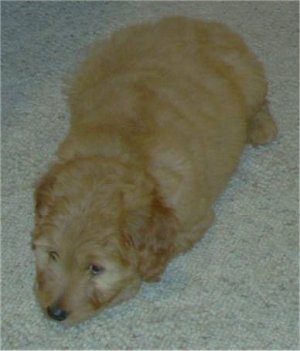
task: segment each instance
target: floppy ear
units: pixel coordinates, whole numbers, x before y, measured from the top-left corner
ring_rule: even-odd
[[[52,193],[53,186],[55,182],[54,169],[51,169],[46,175],[42,177],[42,178],[37,185],[35,192],[35,207],[36,219],[40,219],[46,216],[49,212],[49,210],[53,201],[52,198],[53,198]]]
[[[177,230],[177,220],[172,210],[165,206],[161,198],[157,196],[154,196],[150,211],[146,219],[143,226],[140,226],[139,230],[132,228],[124,232],[125,240],[138,251],[138,268],[141,278],[146,281],[159,281],[161,275],[164,271],[168,262],[175,255],[175,245]]]

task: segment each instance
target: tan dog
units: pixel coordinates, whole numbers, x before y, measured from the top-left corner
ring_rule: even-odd
[[[168,18],[157,23],[134,26],[115,33],[108,41],[95,46],[70,85],[68,96],[72,120],[70,132],[57,151],[58,161],[41,180],[36,190],[36,224],[34,239],[37,267],[37,295],[43,309],[54,319],[72,323],[88,318],[104,307],[126,300],[136,294],[142,281],[158,281],[169,262],[175,255],[192,247],[212,223],[214,217],[213,204],[237,166],[245,143],[262,144],[270,142],[276,134],[276,126],[268,111],[266,99],[267,85],[262,66],[240,38],[221,24],[181,18]]]

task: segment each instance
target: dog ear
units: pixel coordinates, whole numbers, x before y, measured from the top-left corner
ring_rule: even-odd
[[[42,178],[37,185],[35,192],[35,208],[36,220],[43,218],[49,213],[49,210],[53,201],[52,191],[54,183],[55,183],[55,178],[53,170],[49,170],[51,171],[44,176]]]
[[[164,271],[168,262],[175,255],[175,246],[178,222],[172,210],[165,205],[160,197],[154,196],[150,211],[142,226],[136,226],[140,229],[131,227],[131,230],[125,231],[125,239],[127,243],[135,248],[138,252],[138,268],[141,278],[146,281],[159,281],[161,275]]]

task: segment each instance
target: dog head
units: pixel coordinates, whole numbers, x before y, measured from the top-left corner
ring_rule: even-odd
[[[164,205],[151,178],[133,167],[125,167],[111,161],[95,159],[75,160],[53,166],[37,187],[36,194],[36,223],[33,239],[37,267],[36,288],[37,296],[43,309],[51,318],[71,323],[86,319],[105,307],[110,306],[128,299],[137,293],[142,280],[152,281],[157,280],[163,272],[167,263],[174,253],[174,237],[176,233],[176,219],[171,210]]]

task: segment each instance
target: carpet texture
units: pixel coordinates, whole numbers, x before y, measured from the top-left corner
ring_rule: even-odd
[[[298,2],[142,2],[22,2],[2,2],[2,247],[2,303],[1,308],[2,330],[2,349],[295,349],[299,348],[298,331],[298,263],[299,255],[298,232],[298,61]],[[157,19],[167,15],[181,15],[222,21],[241,34],[265,64],[270,88],[269,96],[271,111],[277,121],[280,133],[278,139],[269,146],[256,148],[247,147],[237,172],[216,205],[217,221],[201,242],[188,253],[177,258],[169,266],[160,283],[144,285],[136,298],[127,303],[103,312],[95,318],[77,326],[68,328],[47,319],[41,313],[33,295],[34,263],[30,245],[33,222],[33,185],[53,158],[58,142],[64,137],[68,127],[68,111],[61,91],[64,77],[85,54],[87,46],[97,38],[105,38],[114,30],[128,24]]]

